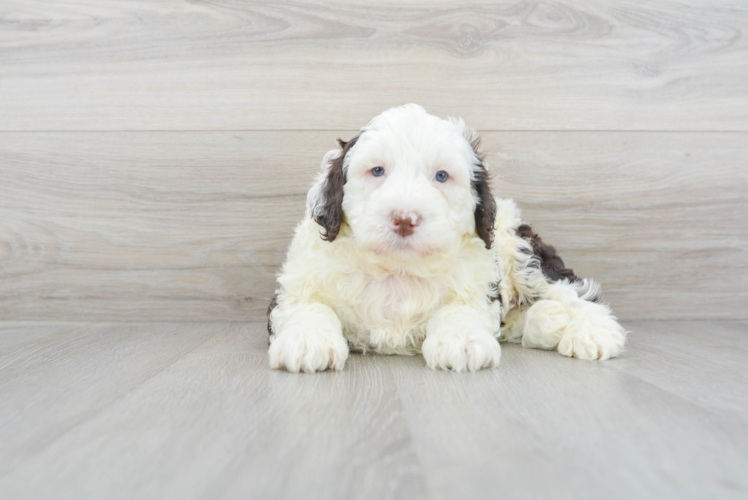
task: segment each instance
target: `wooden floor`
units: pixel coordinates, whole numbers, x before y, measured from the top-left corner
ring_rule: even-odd
[[[343,372],[299,375],[268,370],[264,324],[252,323],[0,323],[0,488],[3,498],[314,498],[325,499],[376,498],[747,498],[748,481],[748,322],[628,322],[632,340],[623,358],[602,363],[566,359],[557,354],[505,344],[500,368],[467,375],[427,370],[421,357],[351,356]]]

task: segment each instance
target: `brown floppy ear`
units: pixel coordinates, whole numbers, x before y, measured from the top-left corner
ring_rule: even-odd
[[[474,177],[472,182],[472,186],[478,197],[478,201],[475,211],[475,221],[476,231],[478,235],[485,243],[486,248],[490,249],[492,245],[494,236],[494,226],[497,208],[495,200],[491,192],[489,183],[490,179],[489,173],[485,165],[485,155],[479,151],[481,139],[473,133],[468,139],[475,153],[478,162],[475,166]]]
[[[343,168],[346,154],[356,143],[358,136],[346,142],[339,138],[340,152],[335,158],[330,160],[326,171],[309,193],[308,202],[313,219],[323,228],[321,236],[324,241],[332,241],[338,236],[343,219],[342,203],[343,199],[343,189],[347,179]]]

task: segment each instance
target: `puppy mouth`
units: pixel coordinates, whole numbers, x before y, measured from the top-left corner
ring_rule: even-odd
[[[382,257],[389,256],[399,259],[411,260],[415,258],[426,256],[440,251],[441,247],[437,241],[431,241],[428,233],[432,230],[428,224],[424,225],[420,216],[415,217],[409,213],[405,213],[403,217],[397,218],[393,221],[392,217],[388,220],[381,220],[367,227],[363,227],[358,231],[353,231],[360,248]]]
[[[417,255],[424,256],[435,252],[436,250],[427,244],[419,237],[418,232],[408,232],[405,236],[401,232],[389,231],[386,235],[377,242],[369,246],[370,250],[379,255],[393,255],[410,256]]]

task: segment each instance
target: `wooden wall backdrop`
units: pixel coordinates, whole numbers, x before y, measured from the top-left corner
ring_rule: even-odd
[[[413,101],[440,115],[460,115],[482,132],[490,164],[499,173],[496,190],[519,201],[527,218],[579,274],[599,278],[613,307],[626,319],[748,319],[748,4],[740,0],[662,1],[541,1],[297,2],[66,0],[58,1],[0,0],[0,319],[250,320],[262,317],[295,223],[303,213],[305,193],[323,155],[339,136],[350,137],[373,116],[391,106]]]

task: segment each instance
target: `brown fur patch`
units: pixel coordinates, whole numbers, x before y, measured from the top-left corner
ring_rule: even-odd
[[[498,300],[499,304],[503,305],[503,300],[500,291],[500,286],[501,280],[494,285],[495,291],[495,295],[493,294],[489,295],[489,298],[490,302],[494,302]]]
[[[273,334],[271,319],[270,317],[273,310],[278,304],[278,297],[277,292],[271,299],[268,307],[267,314],[267,327],[269,335],[270,336],[274,335]]]
[[[553,282],[565,279],[573,282],[579,279],[572,269],[566,268],[563,261],[553,246],[544,243],[537,233],[534,232],[530,226],[526,224],[522,224],[517,229],[516,234],[531,244],[534,254],[538,257],[541,269],[547,280]]]
[[[490,189],[490,178],[484,162],[486,156],[479,151],[481,139],[477,137],[470,143],[479,161],[479,165],[472,182],[472,186],[479,198],[474,214],[475,220],[476,231],[478,235],[485,243],[487,249],[491,248],[494,236],[494,226],[497,209],[496,203]]]
[[[343,211],[342,206],[344,186],[347,180],[343,167],[346,154],[357,142],[359,135],[347,142],[338,138],[338,142],[342,150],[341,154],[336,159],[332,160],[322,191],[322,197],[324,201],[321,208],[315,215],[315,221],[324,228],[321,236],[324,241],[332,241],[338,236],[343,219]]]

